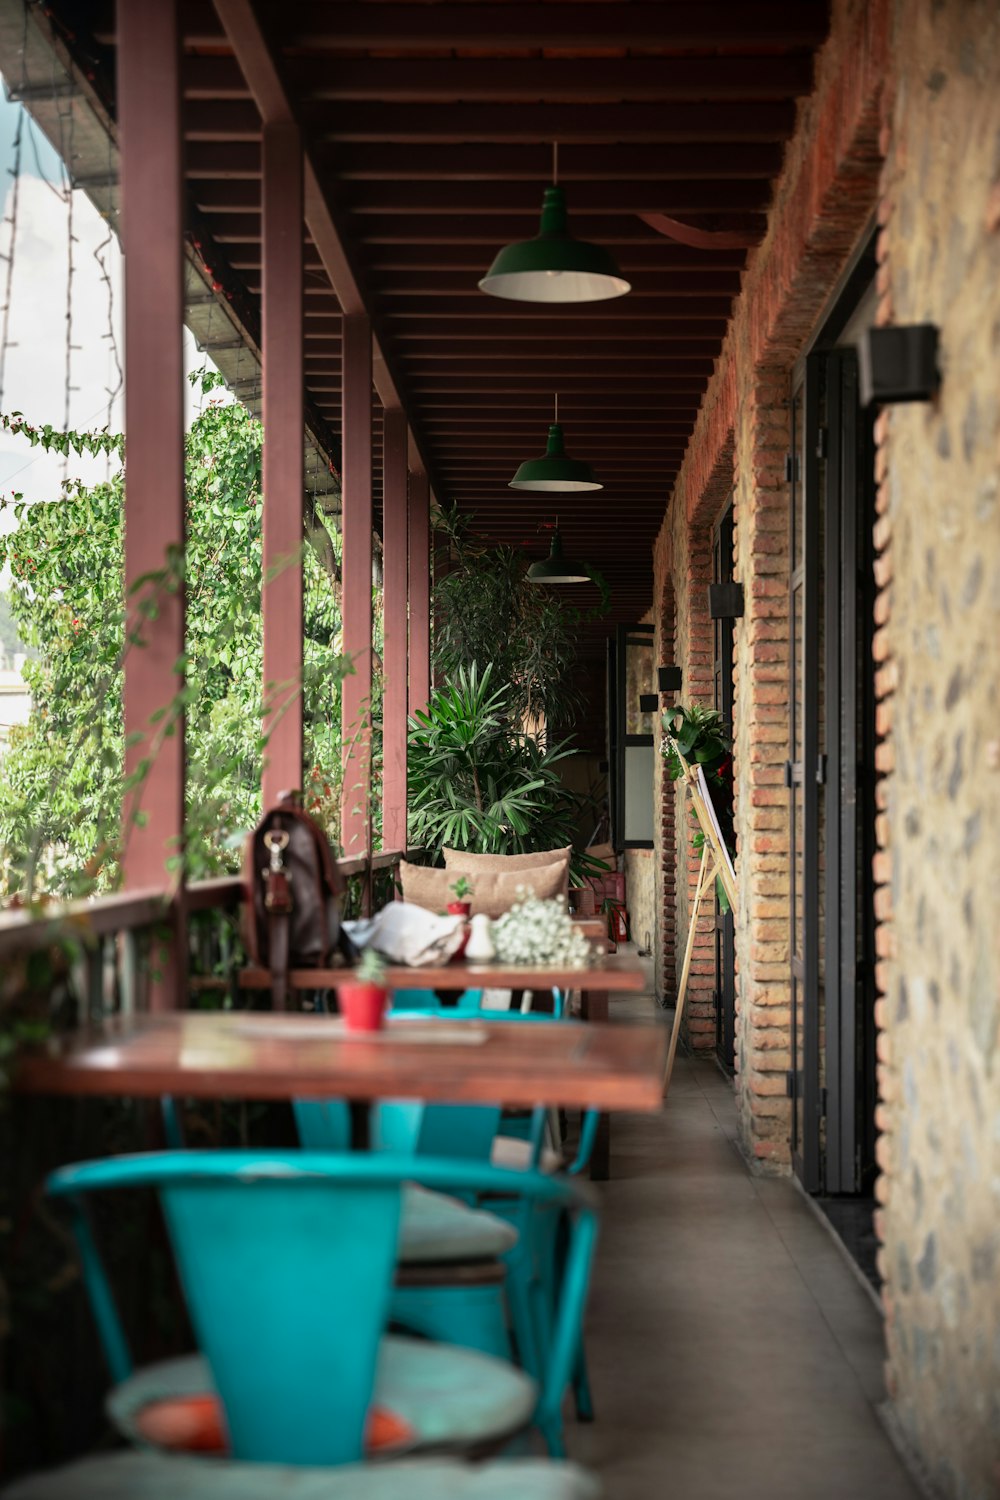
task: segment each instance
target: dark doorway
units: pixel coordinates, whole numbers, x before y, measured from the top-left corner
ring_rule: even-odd
[[[735,923],[731,909],[722,910],[717,891],[715,906],[715,974],[716,1051],[720,1064],[731,1074],[735,1068]],[[733,666],[734,620],[729,616],[714,620],[713,659],[714,706],[721,714],[728,734],[731,738],[734,731],[734,675]],[[733,557],[734,535],[733,507],[731,497],[713,531],[713,582],[726,583],[733,581]],[[733,801],[732,757],[724,771],[726,808],[719,808],[720,815],[731,817]]]
[[[874,887],[872,877],[875,812],[875,708],[872,645],[874,589],[872,532],[874,523],[873,416],[859,405],[857,361],[851,332],[871,274],[863,261],[857,277],[801,370],[792,394],[790,636],[790,759],[787,771],[791,810],[790,927],[792,1010],[792,1149],[794,1169],[810,1193],[866,1199],[875,1174]]]

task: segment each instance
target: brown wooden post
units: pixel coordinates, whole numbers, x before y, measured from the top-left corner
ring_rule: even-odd
[[[372,345],[370,320],[363,313],[342,318],[342,353],[343,409],[342,454],[342,639],[344,653],[350,657],[355,671],[343,680],[342,697],[343,786],[341,808],[343,849],[345,857],[361,857],[369,848],[369,801],[371,774],[372,572]]]
[[[408,507],[407,420],[402,409],[386,409],[383,416],[383,625],[384,636],[383,733],[383,848],[406,849],[408,665]]]
[[[303,155],[299,129],[290,119],[264,121],[262,158],[263,302],[263,587],[262,598],[265,749],[262,792],[264,808],[275,802],[281,792],[303,786],[303,721],[302,698],[303,620],[302,550],[303,542]]]
[[[125,516],[126,649],[124,667],[125,776],[137,778],[123,801],[123,876],[126,889],[172,886],[181,877],[167,866],[183,852],[185,768],[183,715],[176,706],[184,681],[180,664],[185,638],[185,592],[178,573],[185,546],[184,472],[182,139],[180,123],[179,52],[176,0],[123,0],[118,6],[117,92],[121,155],[124,266],[127,454]],[[181,898],[169,942],[154,958],[149,1004],[155,1010],[181,1006],[185,1001],[186,931]]]
[[[429,487],[427,475],[415,473],[410,475],[409,498],[409,578],[410,626],[409,709],[410,715],[426,707],[430,693],[430,544]]]

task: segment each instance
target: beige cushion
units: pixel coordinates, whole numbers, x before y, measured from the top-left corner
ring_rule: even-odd
[[[563,893],[568,895],[569,885],[569,865],[572,846],[523,854],[485,854],[462,851],[445,847],[443,851],[446,869],[453,870],[458,874],[465,874],[474,885],[481,872],[521,871],[560,862],[565,866]]]
[[[451,888],[460,874],[466,874],[473,886],[473,893],[470,899],[472,915],[483,913],[493,918],[501,916],[515,903],[520,887],[529,890],[543,900],[565,896],[566,864],[562,861],[534,866],[526,869],[494,871],[484,869],[473,872],[456,868],[439,869],[417,866],[401,861],[399,870],[404,900],[432,911],[443,912],[456,898]]]

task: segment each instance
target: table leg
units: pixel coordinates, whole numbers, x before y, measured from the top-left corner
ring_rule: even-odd
[[[592,1181],[605,1181],[610,1179],[610,1117],[605,1113],[600,1119],[591,1156],[590,1175]],[[609,1018],[609,997],[607,991],[593,990],[582,990],[581,995],[581,1018],[590,1023],[606,1023]]]
[[[370,1102],[366,1100],[350,1100],[349,1104],[351,1147],[352,1151],[368,1151],[370,1147]]]

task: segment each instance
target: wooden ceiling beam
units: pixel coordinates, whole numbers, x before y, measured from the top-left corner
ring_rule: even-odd
[[[547,304],[542,307],[532,303],[513,302],[480,294],[475,311],[455,307],[452,299],[443,299],[436,305],[432,299],[415,296],[393,298],[384,310],[400,329],[413,320],[455,322],[472,327],[471,337],[535,336],[528,331],[541,326],[545,337],[554,330],[578,329],[582,336],[610,337],[620,328],[623,336],[645,327],[650,319],[703,323],[728,319],[732,301],[730,296],[651,296],[634,292],[623,298],[588,304],[585,314],[575,304]],[[659,336],[663,330],[657,329],[646,336]]]
[[[688,142],[763,143],[788,140],[795,131],[796,107],[793,100],[700,103],[692,101],[677,105],[609,104],[597,110],[589,106],[536,103],[501,104],[479,102],[482,96],[467,88],[456,103],[397,105],[356,101],[352,106],[313,106],[305,115],[312,141],[359,142],[397,142],[413,144],[483,143],[487,144],[540,143],[551,149],[552,141],[601,145],[665,145]]]
[[[683,181],[672,179],[634,181],[626,178],[576,183],[567,191],[570,214],[608,215],[662,213],[675,216],[706,213],[757,212],[766,208],[773,190],[768,179]],[[543,186],[533,182],[452,182],[436,183],[376,181],[339,186],[338,204],[354,215],[464,216],[473,214],[521,216],[535,222],[540,217]]]
[[[551,180],[552,156],[551,144],[478,144],[424,145],[357,142],[348,155],[331,147],[328,163],[342,181],[430,182],[523,182],[544,186]],[[624,175],[631,181],[644,180],[773,179],[781,170],[783,149],[778,143],[725,143],[694,142],[667,146],[633,146],[626,152],[622,146],[572,145],[559,149],[559,178],[562,183],[617,180]]]
[[[361,215],[352,221],[352,239],[362,245],[367,255],[371,253],[369,247],[382,245],[429,246],[482,246],[487,267],[496,249],[507,243],[532,236],[538,217],[483,215],[440,215],[425,224],[418,215]],[[652,246],[672,248],[675,244],[648,227],[636,214],[624,213],[619,216],[571,212],[571,229],[575,238],[596,241],[609,246],[630,245],[647,250]],[[767,219],[764,213],[728,213],[724,215],[686,215],[685,219],[696,227],[736,229],[759,240],[766,233]],[[222,211],[235,212],[240,211],[234,203]],[[221,189],[244,186],[240,184],[220,184]]]
[[[440,271],[398,271],[390,276],[383,275],[372,282],[379,296],[385,299],[389,311],[395,299],[418,297],[423,298],[468,299],[482,307],[484,293],[478,288],[476,272]],[[674,297],[697,298],[705,296],[720,296],[730,298],[738,294],[741,286],[741,274],[738,270],[631,272],[643,279],[634,295],[642,297]],[[618,257],[619,268],[625,273],[623,258]],[[236,270],[238,262],[230,256],[230,263]],[[259,268],[249,267],[251,273]]]
[[[430,347],[412,351],[406,346],[400,347],[408,375],[421,373],[428,377],[448,372],[447,366],[456,365],[455,373],[462,376],[480,373],[504,373],[502,365],[508,365],[507,373],[522,368],[526,358],[530,358],[536,372],[562,373],[566,361],[556,352],[546,354],[530,345],[507,347],[485,354],[473,341],[465,345],[447,346],[438,361]],[[679,377],[709,377],[715,368],[713,358],[672,358],[659,346],[644,346],[623,341],[619,344],[601,344],[597,347],[603,365],[616,371],[621,363],[641,363],[654,373]]]
[[[372,244],[367,256],[369,269],[374,274],[394,273],[433,274],[440,272],[464,271],[475,281],[481,276],[489,262],[489,250],[485,243],[483,251],[474,244],[417,243],[410,241],[396,245]],[[625,273],[647,272],[689,274],[739,273],[747,261],[744,250],[704,251],[680,245],[658,235],[621,246],[615,257]]]
[[[597,327],[588,327],[577,319],[539,318],[537,322],[473,317],[464,318],[414,310],[406,316],[394,311],[383,323],[394,339],[405,342],[443,339],[474,342],[485,346],[495,342],[548,343],[554,339],[568,343],[599,345],[601,335]],[[693,300],[684,318],[670,311],[651,311],[646,318],[601,320],[607,337],[687,346],[674,352],[688,355],[714,357],[727,328],[725,312],[720,312],[712,319],[699,310],[704,299]]]
[[[780,101],[810,91],[814,66],[810,55],[613,58],[367,57],[332,58],[299,54],[285,57],[285,73],[294,97],[307,100],[451,103],[461,101],[599,103],[689,101]],[[238,68],[219,56],[186,58],[183,70],[184,91],[190,97],[238,97],[243,79]]]
[[[272,7],[281,17],[283,43],[293,48],[345,47],[368,48],[615,48],[626,44],[633,50],[652,47],[791,47],[814,46],[827,34],[827,7],[816,0],[799,0],[793,5],[756,0],[752,8],[736,3],[713,4],[710,8],[682,3],[603,5],[563,3],[557,7],[524,3],[506,4],[364,5],[300,0],[293,6]]]

